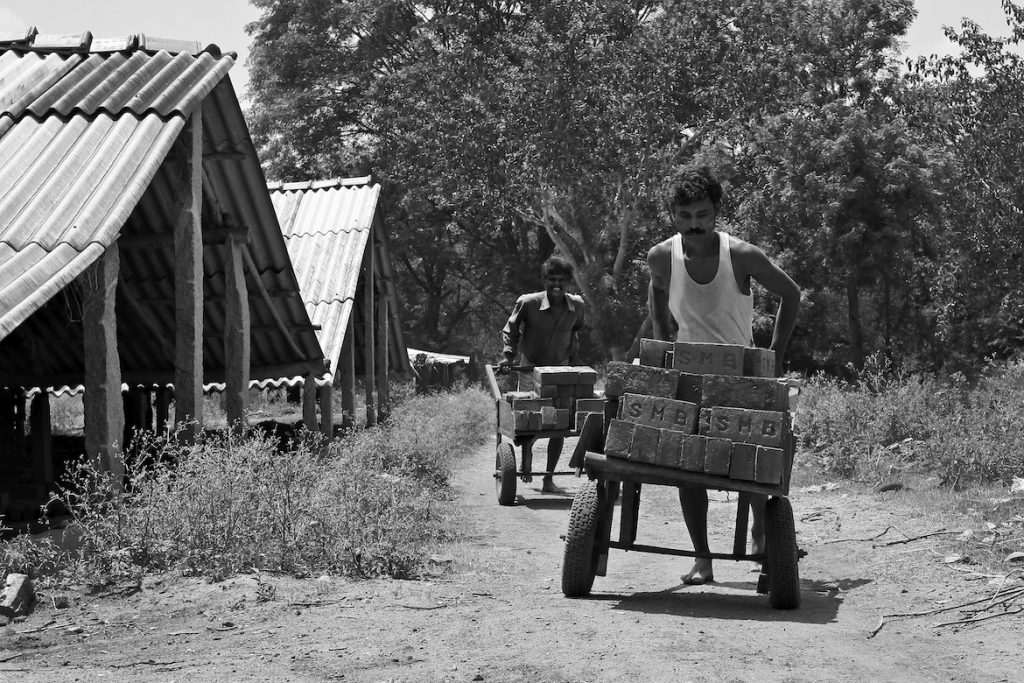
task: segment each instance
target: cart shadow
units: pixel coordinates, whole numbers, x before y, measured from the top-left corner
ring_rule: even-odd
[[[778,610],[770,607],[766,596],[756,593],[756,582],[735,581],[714,583],[707,586],[697,587],[680,584],[666,590],[628,594],[591,594],[590,599],[617,602],[613,609],[654,614],[664,614],[688,618],[730,619],[821,624],[835,622],[844,598],[842,592],[871,582],[871,579],[844,579],[827,582],[801,580],[801,606],[794,610]],[[750,591],[746,595],[720,592],[719,588]]]
[[[533,510],[567,510],[571,508],[574,496],[570,494],[539,494],[547,497],[539,498],[526,498],[520,495],[517,496],[516,505]]]

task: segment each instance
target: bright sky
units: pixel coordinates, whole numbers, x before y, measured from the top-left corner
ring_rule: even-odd
[[[217,44],[222,50],[236,52],[239,60],[231,72],[231,78],[241,98],[248,82],[245,66],[250,40],[243,27],[258,17],[258,12],[245,0],[0,0],[0,31],[36,26],[40,33],[79,33],[88,29],[97,37],[111,37],[139,33],[165,38],[177,38]],[[917,0],[918,17],[907,38],[907,55],[950,53],[952,47],[940,30],[943,25],[959,26],[962,16],[969,16],[992,35],[1008,34],[999,0]]]

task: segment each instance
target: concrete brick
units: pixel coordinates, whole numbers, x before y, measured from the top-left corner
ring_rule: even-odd
[[[573,384],[565,384],[563,385],[556,385],[556,395],[562,397],[571,397],[575,398],[575,394],[577,385]]]
[[[745,347],[744,352],[744,357],[743,374],[748,376],[763,377],[776,377],[776,355],[773,350],[753,347]]]
[[[608,364],[605,389],[606,396],[618,397],[628,392],[632,393],[658,396],[666,398],[675,398],[678,388],[679,373],[673,370],[634,365],[617,361],[613,361]]]
[[[510,391],[505,393],[503,397],[506,401],[513,402],[520,400],[527,400],[537,398],[537,394],[531,391]]]
[[[630,450],[634,427],[634,424],[615,419],[611,419],[605,441],[605,454],[610,457],[627,458]]]
[[[579,384],[575,386],[576,390],[574,396],[578,398],[590,399],[595,397],[594,385],[590,384]]]
[[[706,436],[710,434],[711,414],[711,408],[701,408],[699,412],[698,420],[697,433]]]
[[[588,386],[592,387],[597,381],[597,371],[587,366],[579,366],[574,368],[576,372],[576,384],[582,386]]]
[[[547,398],[555,398],[558,394],[558,386],[551,384],[549,385],[542,385],[538,386],[537,391],[540,397]]]
[[[530,431],[530,415],[529,411],[523,411],[519,410],[517,411],[513,411],[513,423],[515,431]]]
[[[620,419],[664,429],[669,429],[686,433],[691,433],[695,430],[697,411],[696,404],[658,397],[626,393],[621,399]]]
[[[533,371],[533,377],[535,382],[539,385],[568,385],[577,383],[577,373],[575,368],[571,366],[536,366]]]
[[[673,368],[679,371],[696,374],[742,375],[744,366],[744,347],[739,345],[679,342],[675,343],[673,355]]]
[[[591,412],[575,412],[575,419],[576,431],[582,431],[584,423],[588,415],[595,414]],[[602,413],[595,413],[601,421],[601,426],[603,431],[603,423],[604,417]]]
[[[556,428],[557,412],[555,406],[545,406],[540,408],[541,420],[541,429],[552,429]]]
[[[555,409],[555,429],[562,430],[568,430],[572,425],[573,411],[569,409]]]
[[[35,593],[30,579],[27,574],[17,573],[11,573],[6,576],[4,588],[0,595],[0,615],[11,619],[28,614],[35,599]]]
[[[747,481],[753,481],[755,476],[756,455],[758,446],[750,443],[741,443],[733,442],[729,472],[729,477],[733,479]]]
[[[541,431],[542,419],[541,413],[538,409],[537,411],[528,411],[529,421],[529,431]]]
[[[758,446],[757,450],[754,475],[754,482],[775,485],[780,484],[782,480],[784,461],[784,453],[783,449],[764,446]]]
[[[639,357],[641,365],[662,368],[667,367],[665,363],[666,354],[673,349],[673,342],[645,338],[641,339]]]
[[[596,412],[603,413],[605,406],[605,400],[601,398],[577,398],[575,404],[576,412]]]
[[[783,443],[785,428],[785,413],[773,411],[765,411],[723,407],[712,407],[709,435],[731,439],[735,441],[778,447]]]
[[[547,398],[528,398],[524,399],[519,399],[512,402],[513,410],[534,411],[538,411],[545,407],[554,407],[553,399]]]
[[[553,408],[560,409],[572,410],[575,406],[575,398],[571,396],[558,396],[553,399]]]
[[[654,464],[665,467],[675,468],[679,468],[680,464],[680,456],[683,440],[687,435],[680,432],[666,429],[660,430],[657,453]]]
[[[700,404],[703,390],[703,375],[688,373],[680,373],[677,393],[676,398],[680,400]]]
[[[705,462],[704,469],[705,473],[714,475],[729,476],[732,449],[733,443],[728,439],[712,437],[705,438]]]
[[[772,411],[785,411],[788,406],[788,386],[784,381],[766,377],[748,377],[721,375],[703,375],[701,407],[721,406]]]
[[[645,425],[638,425],[634,427],[633,435],[630,446],[628,460],[633,461],[653,464],[657,461],[659,439],[661,430],[657,428]]]
[[[705,468],[707,440],[705,437],[691,434],[684,434],[682,438],[680,453],[679,464],[680,469],[695,472],[702,472]]]

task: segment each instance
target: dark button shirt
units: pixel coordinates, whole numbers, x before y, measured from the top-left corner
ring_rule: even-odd
[[[507,358],[514,359],[518,351],[527,363],[534,366],[578,364],[578,338],[585,319],[585,307],[582,297],[572,294],[565,294],[565,306],[552,308],[545,291],[521,295],[516,302],[511,315],[502,332],[504,347],[503,353]]]

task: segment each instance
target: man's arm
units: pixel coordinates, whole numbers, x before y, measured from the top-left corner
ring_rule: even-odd
[[[650,276],[648,292],[648,310],[652,325],[652,333],[654,338],[660,340],[671,340],[671,319],[668,304],[671,273],[671,247],[669,242],[665,241],[656,245],[649,250],[647,260]]]
[[[502,330],[503,345],[503,358],[500,365],[505,366],[512,366],[517,353],[520,341],[525,297],[521,296],[517,299],[511,314],[506,324]]]
[[[776,318],[772,342],[770,348],[776,352],[777,362],[776,368],[781,371],[791,335],[795,326],[800,303],[800,289],[790,277],[764,254],[762,249],[744,242],[739,250],[745,270],[749,276],[756,280],[770,292],[781,299]]]

